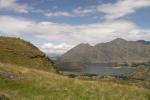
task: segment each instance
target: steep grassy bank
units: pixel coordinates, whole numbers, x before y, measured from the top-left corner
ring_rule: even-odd
[[[1,37],[0,38],[0,62],[8,63],[13,64],[20,65],[22,66],[35,68],[45,70],[51,70],[52,72],[53,68],[53,62],[42,52],[36,47],[30,43],[18,38]]]
[[[53,73],[32,68],[23,67],[9,64],[6,64],[0,63],[0,70],[11,73],[10,72],[14,74],[20,78],[17,80],[13,80],[4,76],[0,75],[0,92],[1,92],[8,95],[7,96],[13,100],[63,100],[149,100],[150,98],[150,90],[134,87],[133,86],[121,85],[111,82],[92,81],[82,80],[70,78]]]

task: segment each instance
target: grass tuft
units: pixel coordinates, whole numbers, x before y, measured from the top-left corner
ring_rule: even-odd
[[[20,76],[22,78],[19,80],[13,80],[2,78],[0,78],[0,91],[9,95],[12,100],[63,100],[149,100],[150,90],[145,89],[143,88],[139,88],[135,86],[121,85],[116,83],[110,82],[91,81],[89,80],[82,80],[74,78],[70,78],[63,76],[59,75],[55,73],[37,69],[19,66],[15,65],[7,64],[0,63],[0,70],[3,70],[11,72]]]

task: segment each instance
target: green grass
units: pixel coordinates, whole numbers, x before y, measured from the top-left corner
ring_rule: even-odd
[[[76,79],[74,78],[69,78],[65,76],[62,76],[52,72],[31,68],[18,66],[10,64],[6,64],[0,63],[0,70],[3,70],[12,72],[20,76],[22,80],[11,80],[0,77],[0,92],[1,92],[8,95],[7,96],[13,100],[149,100],[150,94],[150,90],[145,89],[136,87],[135,86],[121,85],[111,82],[92,81]]]
[[[46,57],[44,53],[42,52],[36,47],[30,43],[18,38],[1,37],[0,38],[0,61],[5,63],[9,63],[23,66],[27,67],[38,68],[36,69],[50,70],[54,71],[54,69],[52,61]]]
[[[150,90],[136,87],[137,86],[121,85],[116,83],[104,81],[80,80],[82,79],[73,78],[69,78],[66,76],[62,76],[55,73],[54,66],[51,60],[47,58],[43,52],[42,52],[36,47],[30,43],[25,41],[18,38],[17,38],[0,37],[0,71],[9,72],[15,74],[20,77],[20,80],[12,80],[10,79],[6,76],[0,75],[0,95],[3,94],[11,100],[149,100],[150,98]]]

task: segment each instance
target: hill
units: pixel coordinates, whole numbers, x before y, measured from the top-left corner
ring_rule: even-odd
[[[6,96],[12,100],[63,100],[149,100],[150,96],[150,90],[145,89],[136,87],[135,86],[121,85],[116,83],[110,82],[97,81],[83,80],[78,79],[74,78],[67,78],[69,77],[59,75],[54,73],[32,68],[25,67],[9,64],[0,63],[0,70],[11,75],[11,77],[8,76],[10,75],[0,75],[0,93]],[[12,77],[12,76],[16,76],[17,78]]]
[[[149,87],[150,85],[150,67],[141,67],[137,68],[132,74],[131,72],[131,77],[137,79],[141,79],[149,81]]]
[[[53,66],[53,62],[42,52],[35,46],[30,43],[18,38],[4,37],[0,37],[0,62],[6,63],[19,65],[31,68],[34,68],[46,70],[52,70],[50,71],[54,70]]]
[[[140,64],[138,65],[145,64],[150,65],[150,46],[148,40],[147,42],[142,40],[138,41],[129,41],[119,38],[116,39],[106,43],[101,43],[97,44],[94,46],[92,46],[88,44],[80,44],[68,51],[68,52],[61,56],[58,62],[62,64],[69,64],[75,66],[91,63],[100,63],[98,64],[105,63],[109,63],[115,66],[123,65],[130,66],[136,66],[136,64]]]
[[[112,82],[97,81],[87,80],[82,80],[75,78],[69,78],[66,76],[62,76],[54,72],[54,66],[51,60],[47,58],[43,52],[42,52],[36,47],[28,42],[25,41],[18,38],[12,38],[0,37],[0,100],[61,100],[101,100],[99,99],[106,100],[149,100],[150,96],[150,90],[142,88],[139,88],[135,86],[122,85]]]

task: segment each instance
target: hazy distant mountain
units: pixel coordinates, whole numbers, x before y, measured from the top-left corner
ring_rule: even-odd
[[[119,38],[118,38],[114,40],[106,43],[100,43],[94,46],[92,46],[88,44],[80,44],[70,50],[66,53],[60,57],[59,62],[62,63],[76,64],[76,63],[80,64],[93,63],[129,63],[127,64],[134,63],[138,63],[149,62],[150,60],[150,42],[142,40],[136,41],[127,41],[123,39]]]

